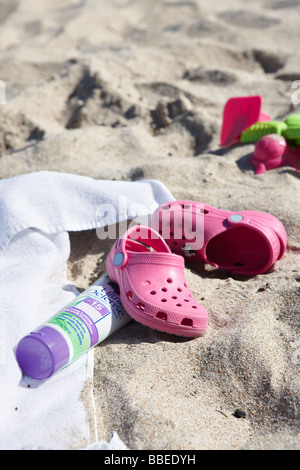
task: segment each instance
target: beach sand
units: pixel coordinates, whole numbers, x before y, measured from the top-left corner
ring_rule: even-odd
[[[115,430],[129,449],[183,450],[210,449],[299,449],[299,374],[300,352],[299,312],[300,188],[299,174],[286,166],[257,176],[248,160],[254,144],[236,146],[226,150],[219,147],[224,104],[232,96],[262,95],[263,111],[275,119],[282,119],[290,113],[300,111],[293,82],[299,80],[300,2],[295,0],[235,1],[92,0],[38,1],[0,0],[0,80],[6,83],[6,105],[0,105],[0,177],[5,178],[34,171],[47,170],[75,173],[101,179],[132,180],[157,179],[163,182],[177,199],[197,200],[225,210],[251,209],[272,213],[282,221],[288,233],[288,245],[285,255],[268,273],[250,278],[234,275],[206,266],[193,267],[186,263],[186,278],[193,295],[209,312],[209,325],[204,337],[188,340],[161,333],[132,322],[96,347],[93,383],[87,383],[82,395],[91,429],[87,444],[99,438],[109,440]],[[72,250],[68,265],[68,278],[80,289],[85,289],[105,271],[105,259],[114,240],[100,241],[94,231],[70,234]],[[240,420],[234,415],[237,408],[246,414]],[[95,410],[91,401],[93,393]]]

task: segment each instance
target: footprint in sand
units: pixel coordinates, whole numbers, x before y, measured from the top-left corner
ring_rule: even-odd
[[[2,0],[0,7],[0,23],[4,22],[13,12],[17,10],[19,3],[18,1],[14,0]]]
[[[265,73],[274,73],[278,71],[279,69],[283,68],[286,62],[286,57],[280,55],[275,53],[262,50],[254,50],[253,52],[255,60],[260,64],[263,69]]]
[[[192,70],[188,70],[184,73],[183,78],[191,81],[195,81],[200,82],[203,84],[209,84],[213,83],[217,85],[228,85],[236,82],[238,77],[234,73],[219,69],[207,69],[203,67],[199,67]]]
[[[31,121],[22,113],[11,113],[0,114],[1,123],[0,144],[0,157],[6,153],[20,150],[32,145],[38,141],[43,140],[46,132]]]
[[[237,10],[233,11],[229,10],[231,11],[226,11],[219,14],[219,18],[226,22],[231,24],[240,28],[243,27],[257,29],[262,29],[267,28],[281,24],[281,20],[276,18],[268,17],[267,16],[250,11],[244,10]]]
[[[271,3],[270,5],[270,9],[275,9],[273,10],[280,9],[285,9],[299,7],[300,5],[300,1],[298,0],[276,0],[276,1]]]

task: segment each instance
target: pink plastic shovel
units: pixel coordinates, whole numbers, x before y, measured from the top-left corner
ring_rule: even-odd
[[[262,105],[262,96],[250,96],[248,97],[238,97],[230,98],[225,105],[223,115],[223,121],[221,135],[221,146],[228,147],[240,141],[240,137],[243,131],[258,121],[268,121],[272,118],[261,111]]]

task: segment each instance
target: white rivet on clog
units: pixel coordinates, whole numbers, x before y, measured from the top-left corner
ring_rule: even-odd
[[[243,216],[239,214],[233,214],[235,215],[231,215],[229,218],[230,221],[235,222],[239,222],[243,220]]]
[[[120,253],[120,252],[116,254],[113,260],[113,262],[115,266],[119,266],[123,263],[124,257],[123,253]]]

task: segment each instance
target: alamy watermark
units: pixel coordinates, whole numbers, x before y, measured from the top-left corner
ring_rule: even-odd
[[[300,80],[296,80],[292,83],[291,87],[297,90],[292,94],[291,99],[293,104],[296,105],[300,104]]]
[[[187,256],[193,256],[195,252],[203,247],[204,239],[204,204],[199,203],[193,207],[187,203],[182,204],[175,201],[171,203],[162,204],[157,212],[157,204],[150,208],[138,203],[131,203],[126,196],[120,196],[114,204],[106,203],[99,205],[96,211],[97,233],[98,238],[102,240],[108,239],[113,240],[121,237],[125,233],[127,229],[137,226],[134,235],[130,234],[137,240],[155,240],[161,237],[166,241],[171,240],[174,245],[180,250],[184,251]],[[119,221],[118,226],[114,221]],[[153,229],[149,231],[149,227]]]
[[[0,104],[6,104],[6,86],[5,81],[4,83],[1,79],[0,82]]]

